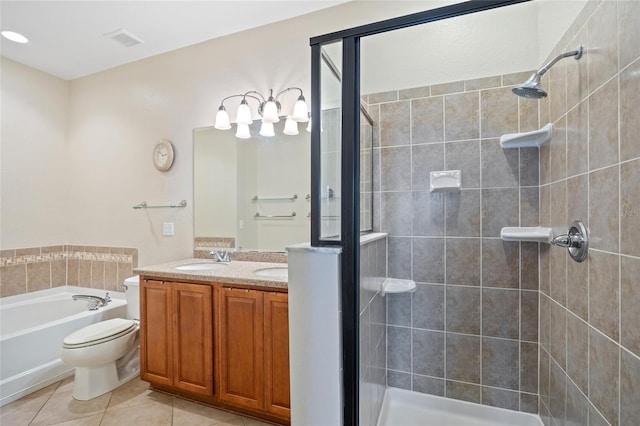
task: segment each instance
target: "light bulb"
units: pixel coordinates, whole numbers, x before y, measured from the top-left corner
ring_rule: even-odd
[[[263,121],[260,129],[259,134],[266,137],[271,137],[275,136],[274,126],[273,123],[268,123]]]
[[[273,97],[270,97],[268,101],[264,104],[263,115],[262,121],[268,123],[274,123],[279,122],[278,109],[277,105]]]
[[[287,117],[284,128],[283,133],[287,135],[297,135],[299,134],[297,121],[295,120],[291,117]]]
[[[236,118],[236,123],[249,125],[249,124],[253,123],[252,117],[251,115],[251,111],[246,100],[244,98],[238,108]]]
[[[298,122],[305,122],[309,120],[308,109],[307,105],[305,101],[305,98],[301,95],[298,99],[294,105],[293,113],[292,118]]]
[[[235,136],[240,139],[249,139],[251,136],[248,124],[238,123],[237,126],[237,130]]]
[[[222,104],[218,110],[216,114],[215,123],[214,128],[221,130],[227,130],[231,128],[229,116],[224,106]]]

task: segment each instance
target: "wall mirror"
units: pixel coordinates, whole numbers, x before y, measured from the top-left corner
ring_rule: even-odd
[[[258,135],[259,121],[254,122],[251,128],[252,137],[248,139],[237,139],[233,130],[218,130],[212,127],[194,129],[194,232],[196,248],[218,246],[240,247],[244,250],[283,252],[288,245],[309,241],[310,228],[310,203],[308,197],[310,190],[310,134],[302,128],[298,135],[290,136],[282,134],[284,124],[282,119],[275,127],[276,136],[267,138]]]

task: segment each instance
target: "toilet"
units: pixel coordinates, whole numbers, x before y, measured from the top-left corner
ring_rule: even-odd
[[[139,372],[139,275],[125,279],[124,286],[127,302],[127,319],[119,318],[107,320],[87,326],[70,334],[64,339],[60,357],[65,364],[75,367],[73,398],[77,400],[89,400],[108,392],[114,389],[137,376]]]

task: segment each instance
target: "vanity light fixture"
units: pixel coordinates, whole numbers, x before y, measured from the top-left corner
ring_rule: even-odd
[[[229,116],[224,105],[225,101],[231,98],[238,97],[242,98],[236,113],[236,137],[242,139],[247,139],[251,137],[249,125],[253,123],[253,115],[248,100],[255,100],[258,104],[257,112],[262,118],[262,122],[259,134],[265,137],[270,137],[275,136],[274,123],[280,122],[281,103],[277,100],[284,94],[292,90],[298,90],[300,93],[297,100],[294,105],[291,115],[287,116],[283,133],[287,135],[298,135],[298,123],[303,122],[310,122],[310,116],[304,95],[302,89],[295,87],[290,87],[281,91],[274,96],[271,88],[266,99],[263,95],[256,91],[249,91],[243,94],[232,95],[227,97],[222,100],[217,112],[214,127],[220,130],[226,130],[231,129],[231,124]],[[310,124],[306,129],[310,132]]]

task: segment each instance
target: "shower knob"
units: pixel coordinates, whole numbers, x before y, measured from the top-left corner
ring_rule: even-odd
[[[582,262],[587,258],[588,250],[588,230],[582,221],[577,220],[572,223],[567,234],[560,235],[554,238],[550,243],[554,245],[567,248],[572,259],[578,262]]]

